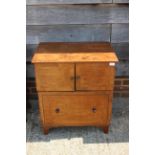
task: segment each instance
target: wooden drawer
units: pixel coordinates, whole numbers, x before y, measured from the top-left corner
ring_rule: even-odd
[[[69,64],[63,63],[51,63],[53,64],[47,63],[41,63],[39,64],[35,64],[35,68],[36,80],[37,91],[74,91],[74,64],[70,63]]]
[[[113,86],[115,73],[115,68],[113,66],[109,66],[109,63],[77,63],[76,66],[76,74],[77,78],[76,83],[76,90],[113,90]]]
[[[66,92],[62,93],[44,93],[42,96],[42,103],[44,114],[44,120],[46,125],[55,127],[60,126],[76,126],[81,125],[79,126],[93,125],[102,126],[107,123],[107,122],[109,115],[109,108],[112,108],[111,107],[108,102],[109,102],[109,94],[105,92],[100,93],[88,92],[87,93],[83,92]]]

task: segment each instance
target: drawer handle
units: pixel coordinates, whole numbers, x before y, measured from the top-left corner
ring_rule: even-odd
[[[57,107],[55,110],[56,113],[59,113],[60,111],[59,107],[58,109]]]
[[[96,112],[96,108],[94,106],[92,109],[93,114],[94,113]]]

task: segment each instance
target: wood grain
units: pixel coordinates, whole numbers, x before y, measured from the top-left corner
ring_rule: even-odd
[[[126,43],[112,43],[112,47],[113,47],[116,53],[119,60],[123,60],[121,59],[125,60],[123,59],[128,60],[129,58],[129,44],[128,42]],[[27,44],[26,47],[26,60],[27,62],[31,62],[32,58],[33,55],[36,50],[36,49],[38,45],[39,44]]]
[[[74,64],[47,64],[43,63],[45,64],[35,64],[35,73],[36,81],[37,91],[74,91],[74,83],[73,79],[74,75]]]
[[[125,60],[124,62],[124,60],[120,60],[119,63],[116,63],[116,76],[129,76],[129,60]],[[28,64],[26,65],[27,75],[26,74],[27,78],[34,78],[35,77],[34,74],[34,68],[32,64]]]
[[[46,96],[44,92],[43,99],[43,103],[44,101],[43,108],[45,112],[46,110],[45,117],[45,121],[47,125],[53,127],[64,126],[84,126],[91,125],[102,126],[107,125],[108,105],[109,96],[103,93],[99,95],[94,93],[89,94],[89,92],[84,93],[78,92],[80,93],[72,93],[68,92],[70,93],[66,93],[55,95],[51,93],[47,95]]]
[[[112,24],[112,29],[111,42],[114,43],[129,42],[129,24]]]
[[[46,62],[47,63],[54,62],[52,63],[57,62],[61,63],[66,62],[71,62],[69,63],[76,62],[110,62],[108,61],[113,62],[117,62],[118,60],[115,54],[116,53],[111,52],[107,52],[103,53],[99,52],[93,52],[91,53],[64,53],[60,55],[61,54],[56,53],[46,54],[48,53],[40,54],[36,54],[33,58],[33,63],[42,63]]]
[[[72,43],[58,42],[60,43],[40,43],[32,59],[32,63],[41,63],[64,62],[110,62],[117,62],[118,60],[116,54],[115,54],[113,49],[110,44],[111,43],[101,42],[95,43],[91,42],[75,43],[76,42]]]
[[[114,92],[110,91],[80,91],[68,92],[62,91],[64,92],[51,92],[41,91],[43,92],[38,92],[39,95],[47,96],[45,95],[52,96],[50,95],[56,96],[60,95],[61,97],[61,95],[66,96],[68,96],[72,94],[73,95],[87,95],[85,94],[91,95],[95,95],[93,94],[98,95],[106,95],[106,96],[111,94],[112,93]]]
[[[36,5],[40,4],[38,5],[45,4],[93,4],[108,3],[112,3],[112,0],[27,0],[27,5]]]
[[[45,122],[44,116],[43,105],[43,100],[42,95],[37,94],[39,95],[38,96],[39,102],[38,101],[40,115],[41,116],[40,119],[42,127],[45,127],[46,123]]]
[[[76,81],[76,90],[109,90],[113,90],[114,84],[115,71],[115,67],[113,66],[109,66],[109,63],[77,63],[76,66],[76,76],[79,78]]]
[[[111,4],[108,4],[104,5],[57,5],[53,5],[39,6],[41,5],[35,6],[27,6],[27,25],[44,25],[63,24],[102,24],[107,23],[128,23],[128,6],[124,5],[119,5],[121,6]]]
[[[107,126],[106,124],[105,129],[110,126],[111,121],[112,117],[112,110],[113,96],[113,92],[112,90],[109,94],[108,99],[108,109],[107,107],[108,111],[107,120],[106,119],[107,123],[106,121]],[[107,130],[108,130],[108,129],[107,128]],[[106,131],[105,130],[105,132],[106,132]],[[108,131],[107,132],[108,134]]]
[[[96,25],[55,25],[41,26],[35,25],[37,26],[27,26],[26,32],[27,30],[27,36],[26,40],[27,44],[37,44],[40,42],[74,42],[93,41],[110,41],[110,32],[111,28],[110,24],[106,24],[100,25],[94,24]]]

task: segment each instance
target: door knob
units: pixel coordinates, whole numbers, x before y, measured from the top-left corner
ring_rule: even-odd
[[[96,112],[96,108],[94,106],[92,109],[93,114],[94,113]]]
[[[58,109],[57,107],[55,110],[56,113],[59,113],[60,111],[59,107]]]

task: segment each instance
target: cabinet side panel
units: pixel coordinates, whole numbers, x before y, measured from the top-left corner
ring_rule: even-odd
[[[107,125],[109,126],[111,122],[112,112],[112,106],[113,96],[113,92],[112,90],[109,94],[108,99],[108,113],[107,117],[108,115],[107,120]]]
[[[44,113],[43,106],[43,97],[40,92],[39,94],[38,92],[39,101],[38,105],[39,104],[40,118],[41,123],[44,128],[45,125]]]

